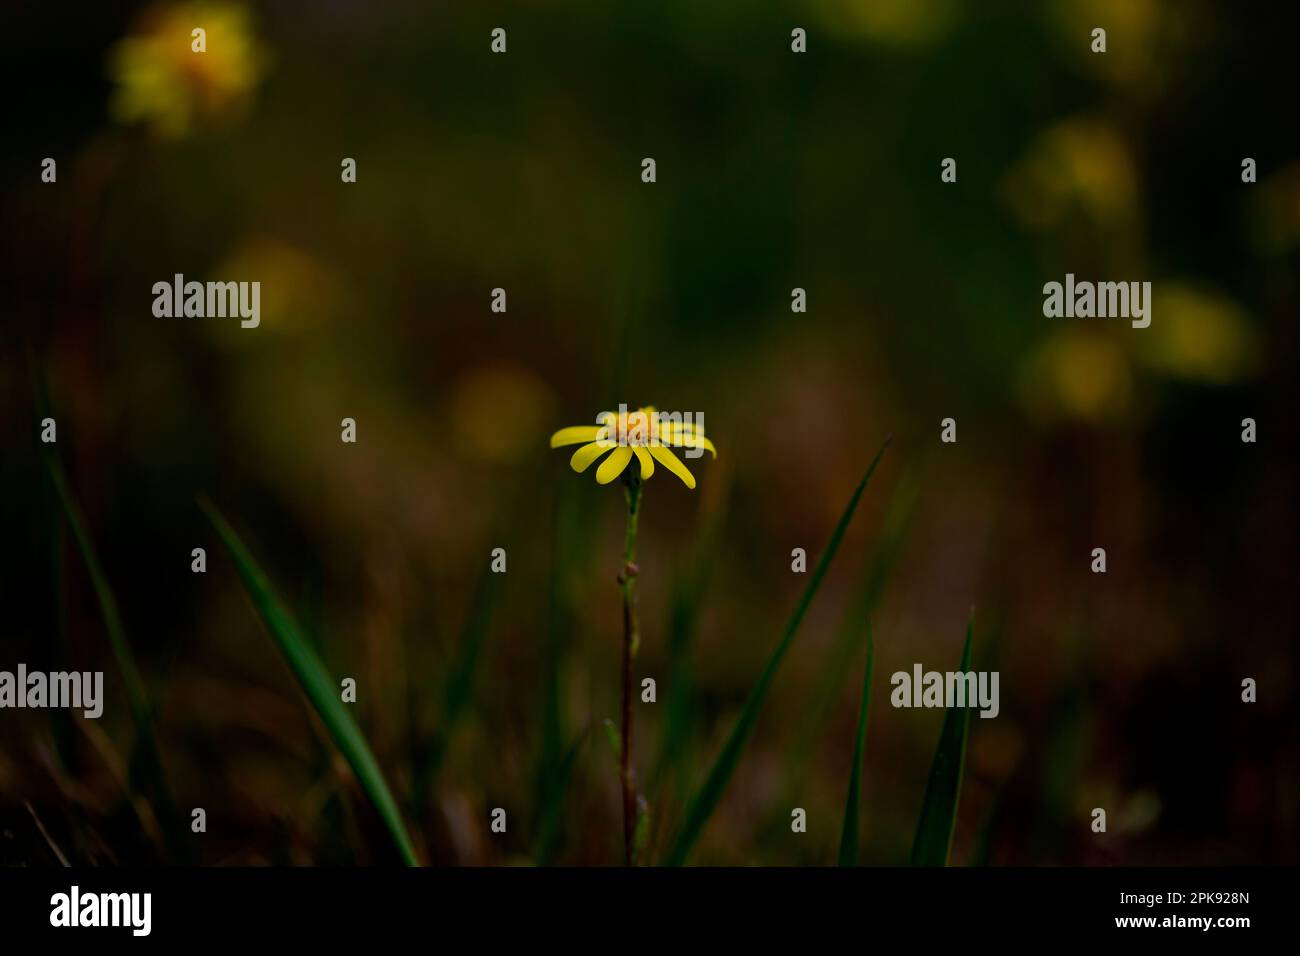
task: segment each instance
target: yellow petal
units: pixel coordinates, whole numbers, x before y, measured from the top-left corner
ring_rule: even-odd
[[[550,441],[551,448],[594,441],[598,438],[601,430],[600,426],[574,426],[561,429],[552,435]]]
[[[670,449],[662,445],[651,445],[649,451],[655,459],[683,481],[687,487],[693,489],[696,483],[694,477],[686,467]]]
[[[705,435],[705,427],[701,424],[690,422],[669,422],[664,425],[664,430],[673,433],[679,433]]]
[[[701,436],[689,435],[679,435],[668,440],[668,443],[676,446],[692,448],[703,448],[711,452],[714,458],[716,458],[716,449],[710,439]]]
[[[597,441],[580,447],[573,455],[570,462],[572,468],[579,473],[584,471],[602,455],[614,446]]]
[[[703,438],[705,434],[704,430],[695,426],[674,425],[668,428],[660,430],[659,437],[665,444],[679,444],[683,438]]]
[[[598,483],[603,484],[609,483],[619,476],[632,458],[632,449],[626,445],[618,445],[612,452],[601,464],[597,470],[596,477]]]
[[[640,465],[640,472],[642,479],[648,479],[654,474],[654,462],[651,456],[643,446],[632,446],[634,452]]]

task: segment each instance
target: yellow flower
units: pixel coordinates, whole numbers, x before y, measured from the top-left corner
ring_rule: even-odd
[[[1032,228],[1076,227],[1079,216],[1086,217],[1090,223],[1122,233],[1132,230],[1137,213],[1139,190],[1135,163],[1129,144],[1113,125],[1091,117],[1076,117],[1060,121],[1040,134],[1026,156],[1010,170],[1004,185],[1005,197],[1019,219]]]
[[[1021,375],[1021,397],[1030,415],[1040,420],[1064,419],[1099,424],[1123,419],[1130,412],[1135,388],[1131,362],[1122,345],[1114,336],[1072,330],[1058,332],[1046,341],[1026,363]]]
[[[1142,336],[1137,357],[1155,368],[1172,376],[1212,383],[1227,384],[1249,378],[1259,365],[1262,352],[1255,329],[1245,310],[1230,298],[1203,284],[1167,281],[1161,284],[1160,316],[1148,331],[1156,334]]]
[[[549,441],[552,448],[578,444],[582,446],[573,454],[570,464],[580,474],[605,455],[596,473],[597,482],[606,485],[623,473],[634,457],[638,461],[641,479],[651,478],[657,461],[682,480],[688,488],[695,488],[695,478],[669,446],[706,449],[716,458],[716,448],[705,435],[702,424],[678,421],[679,416],[661,415],[652,405],[629,412],[624,405],[619,412],[602,412],[597,417],[598,425],[566,427],[554,433]]]
[[[180,138],[197,126],[236,117],[246,108],[266,68],[267,54],[254,33],[248,8],[232,2],[201,0],[165,8],[156,8],[147,13],[132,34],[120,40],[110,52],[109,68],[116,84],[111,106],[114,116],[123,123],[145,122],[165,138]],[[194,51],[192,31],[198,28],[205,30],[205,52]]]

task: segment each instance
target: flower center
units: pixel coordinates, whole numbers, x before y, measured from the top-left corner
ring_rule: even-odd
[[[622,414],[610,413],[604,424],[609,428],[608,440],[621,445],[647,446],[658,432],[653,418],[646,411],[638,410]]]

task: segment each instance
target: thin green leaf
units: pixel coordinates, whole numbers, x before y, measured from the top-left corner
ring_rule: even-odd
[[[447,682],[444,707],[444,726],[447,731],[463,713],[470,700],[477,667],[488,631],[500,576],[489,568],[484,569],[475,597],[472,610],[462,635],[455,664]]]
[[[674,866],[685,864],[706,823],[716,808],[739,761],[747,740],[757,721],[768,690],[804,616],[816,595],[825,574],[836,553],[861,497],[889,443],[887,438],[873,459],[850,499],[821,555],[802,597],[756,684],[752,690],[737,722],[705,780],[687,808],[684,824],[668,856],[667,864]]]
[[[188,858],[193,845],[179,836],[176,815],[162,762],[155,729],[155,713],[126,634],[115,597],[99,559],[83,515],[70,489],[61,461],[52,448],[42,445],[40,453],[50,488],[62,511],[92,583],[110,645],[125,686],[134,724],[134,742],[129,759],[130,785],[148,796],[155,818],[163,825],[163,834],[174,856]],[[42,418],[53,414],[43,367],[30,355],[37,407]],[[62,584],[59,580],[60,631],[66,633],[66,622],[62,605]],[[61,578],[63,567],[60,559],[56,571]],[[154,834],[157,828],[145,827]]]
[[[63,599],[66,592],[66,564],[63,557],[65,534],[64,510],[47,466],[41,485],[42,518],[48,546],[49,578],[52,583],[51,598],[60,655],[66,659],[70,650],[67,602]],[[73,719],[69,710],[57,709],[51,715],[57,754],[62,768],[76,776],[77,768]],[[28,359],[33,381],[37,417],[41,419],[52,416],[48,385],[43,368],[29,347]],[[47,459],[50,453],[46,445],[38,441],[34,432],[33,442],[41,459]]]
[[[61,503],[75,542],[87,568],[101,611],[109,641],[123,678],[138,731],[152,739],[151,711],[139,670],[126,637],[115,598],[109,585],[80,511],[70,492],[60,462],[51,455],[45,455],[45,461],[51,482]]]
[[[538,838],[534,853],[534,864],[541,866],[549,862],[555,851],[560,832],[563,812],[566,806],[560,798],[548,796],[541,801],[543,807],[538,828]],[[567,787],[577,761],[578,755],[590,732],[589,724],[577,736],[566,752],[555,771],[553,786],[561,796]]]
[[[874,615],[891,572],[902,549],[917,494],[917,483],[911,471],[904,471],[897,481],[863,577],[860,591],[845,613],[815,685],[794,744],[787,751],[780,790],[765,828],[766,834],[774,834],[788,827],[788,815],[783,808],[793,805],[823,736],[847,675],[853,672],[852,662],[861,649],[864,632],[862,623]]]
[[[424,808],[432,782],[439,770],[450,746],[453,732],[470,703],[477,667],[488,632],[500,575],[485,566],[476,589],[470,612],[460,639],[454,664],[446,682],[441,719],[435,732],[417,760],[414,773],[415,807]]]
[[[611,751],[615,760],[621,759],[621,734],[619,729],[611,718],[604,718],[603,725]]]
[[[563,481],[554,492],[551,528],[551,563],[548,592],[549,597],[539,678],[539,736],[534,773],[534,804],[537,808],[539,836],[534,858],[539,865],[549,862],[563,841],[564,797],[569,778],[562,768],[564,749],[563,689],[562,684],[563,663],[574,634],[581,625],[574,612],[571,588],[580,564],[579,553],[592,523],[580,520],[575,482]]]
[[[676,574],[670,588],[666,672],[663,730],[648,789],[654,793],[667,781],[677,790],[687,783],[687,775],[680,771],[689,765],[693,749],[696,704],[691,652],[706,590],[723,540],[721,532],[725,518],[725,505],[713,512],[707,520],[697,539],[692,557],[686,568]],[[678,791],[675,795],[680,801],[686,795]]]
[[[856,865],[858,854],[859,813],[861,772],[869,709],[871,685],[874,665],[874,639],[869,620],[867,626],[867,656],[852,764],[838,862],[842,868]]]
[[[332,679],[288,612],[276,597],[266,576],[229,523],[208,500],[200,499],[200,506],[231,555],[247,593],[306,696],[354,772],[387,828],[404,862],[412,867],[419,864],[400,814],[378,764],[360,729],[341,702],[337,683]]]
[[[954,706],[947,710],[925,791],[911,856],[912,866],[947,866],[955,827],[966,749],[971,709],[967,706]],[[972,623],[968,622],[960,670],[965,672],[971,669]]]
[[[1001,794],[996,792],[990,802],[990,806],[981,825],[969,863],[973,867],[989,867],[992,856],[994,829],[996,825]]]
[[[633,850],[633,858],[634,864],[642,859],[649,839],[651,823],[651,816],[650,807],[644,796],[638,795],[637,800],[637,811],[634,831]]]

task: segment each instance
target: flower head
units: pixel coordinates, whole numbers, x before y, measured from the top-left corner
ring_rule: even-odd
[[[634,457],[638,463],[640,479],[647,479],[653,475],[656,461],[681,479],[688,488],[695,488],[695,478],[669,446],[709,451],[716,458],[716,450],[711,441],[705,437],[703,425],[688,415],[659,413],[652,405],[629,411],[625,405],[616,412],[602,412],[597,417],[597,425],[567,427],[553,433],[550,443],[552,448],[576,444],[581,445],[571,458],[571,467],[580,474],[604,456],[596,474],[597,482],[606,484],[623,474]]]
[[[116,82],[111,111],[123,123],[145,122],[165,138],[180,138],[197,126],[237,116],[246,107],[266,68],[267,54],[254,33],[250,13],[243,5],[225,0],[199,1],[149,11],[132,34],[119,41],[110,53],[109,68]],[[192,47],[192,32],[199,27],[205,31],[205,51],[199,52]]]

